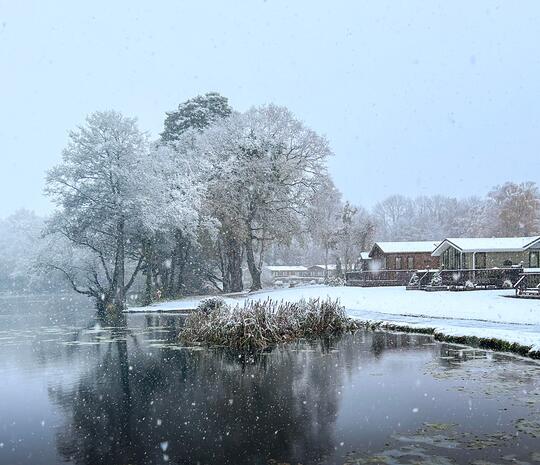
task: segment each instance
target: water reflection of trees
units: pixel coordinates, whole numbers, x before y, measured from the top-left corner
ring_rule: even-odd
[[[136,349],[124,339],[110,344],[106,353],[91,370],[81,377],[74,389],[58,387],[50,390],[50,396],[65,410],[67,422],[58,436],[58,450],[68,460],[83,464],[110,464],[163,463],[165,453],[173,463],[267,463],[268,459],[318,458],[333,449],[332,423],[337,413],[337,390],[340,374],[334,363],[319,359],[314,363],[312,351],[297,352],[278,349],[269,355],[260,355],[258,360],[237,361],[232,353],[217,350],[212,354],[182,350],[175,351],[158,349],[151,355]]]
[[[339,391],[346,375],[362,362],[362,352],[367,358],[380,357],[384,351],[416,348],[428,339],[414,335],[383,333],[361,333],[354,336],[295,343],[268,352],[246,355],[220,348],[207,350],[173,349],[156,346],[142,347],[139,335],[122,328],[115,336],[119,339],[102,346],[101,351],[74,387],[51,386],[50,396],[65,412],[65,424],[58,434],[57,447],[62,456],[78,464],[119,464],[162,463],[167,458],[173,463],[265,463],[270,460],[309,463],[334,452],[335,440],[333,433],[339,405]],[[167,320],[145,320],[145,337],[154,338],[149,330],[167,325]],[[177,319],[171,322],[174,335],[181,325]]]

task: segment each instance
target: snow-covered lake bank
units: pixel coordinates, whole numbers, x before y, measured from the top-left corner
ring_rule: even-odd
[[[467,292],[437,292],[407,291],[402,287],[369,288],[345,287],[309,286],[289,289],[269,290],[243,296],[227,297],[225,300],[232,304],[241,303],[247,300],[257,300],[269,298],[277,300],[295,301],[305,298],[326,298],[339,299],[351,316],[361,320],[419,329],[433,328],[436,334],[454,337],[496,338],[506,342],[531,347],[531,351],[540,351],[540,301],[534,300],[509,298],[514,294],[514,290],[475,291]],[[143,308],[132,308],[131,311],[167,311],[194,308],[204,296],[162,303]]]

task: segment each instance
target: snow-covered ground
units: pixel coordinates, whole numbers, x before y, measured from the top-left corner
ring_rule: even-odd
[[[296,301],[305,298],[338,298],[345,307],[350,316],[369,321],[383,322],[415,328],[435,328],[436,332],[451,336],[474,336],[486,338],[495,338],[530,347],[535,351],[540,351],[540,300],[507,298],[515,294],[513,290],[455,292],[448,291],[443,292],[406,291],[404,287],[392,287],[370,288],[347,287],[307,286],[295,288],[264,291],[252,294],[225,298],[231,304],[241,303],[247,300],[257,300],[269,298],[276,300]],[[129,310],[154,311],[176,310],[195,307],[203,297],[162,303],[144,308]]]

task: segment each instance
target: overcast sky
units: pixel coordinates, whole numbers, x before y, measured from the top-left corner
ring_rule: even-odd
[[[95,110],[115,109],[139,118],[140,127],[157,136],[162,129],[164,114],[186,99],[208,91],[219,91],[239,110],[269,102],[286,105],[309,126],[328,137],[336,155],[329,164],[336,183],[349,200],[369,207],[390,194],[420,195],[438,193],[456,196],[483,195],[491,186],[507,181],[540,180],[540,2],[536,1],[369,1],[189,1],[58,1],[0,0],[0,218],[22,206],[46,214],[52,207],[42,195],[45,171],[59,161],[69,130],[83,122],[86,115]]]

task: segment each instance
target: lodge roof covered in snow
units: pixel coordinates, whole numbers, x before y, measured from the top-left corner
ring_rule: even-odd
[[[376,242],[368,255],[371,257],[375,248],[377,247],[384,253],[432,253],[441,241],[431,240],[429,241],[420,241],[386,242]]]
[[[363,260],[370,260],[371,258],[368,251],[362,251],[364,252],[360,252],[360,259]]]
[[[318,265],[307,266],[295,265],[271,265],[267,266],[268,271],[279,272],[286,271],[295,272],[308,271],[311,269],[316,268],[324,270],[325,269],[325,265],[316,264]],[[328,270],[336,270],[337,266],[334,264],[328,264]]]
[[[335,264],[328,264],[327,267],[328,270],[332,270],[332,271],[337,269],[337,265]],[[323,270],[326,269],[326,265],[322,264],[318,264],[313,266],[309,268],[311,268],[315,267],[323,269]]]
[[[435,256],[439,256],[451,246],[458,250],[465,253],[476,252],[517,252],[525,250],[533,246],[540,245],[540,236],[532,236],[528,237],[516,237],[494,238],[448,238],[441,242],[431,255]]]
[[[270,265],[266,267],[271,271],[306,271],[309,269],[305,266],[289,265]]]

